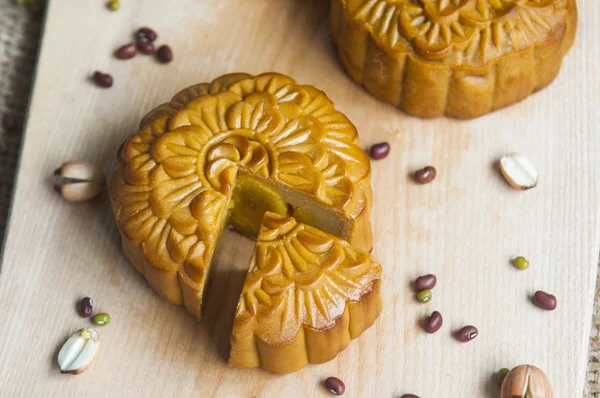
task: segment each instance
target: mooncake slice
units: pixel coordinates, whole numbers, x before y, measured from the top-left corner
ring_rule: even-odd
[[[345,69],[354,80],[365,87],[372,95],[413,115],[429,118],[445,115],[458,118],[473,118],[512,104],[523,99],[551,83],[559,71],[563,57],[570,47],[575,36],[577,21],[577,9],[575,0],[332,0],[331,25],[333,38]]]
[[[285,373],[297,371],[309,363],[322,363],[330,360],[347,347],[350,341],[358,337],[375,322],[381,311],[380,285],[381,267],[369,253],[352,247],[347,241],[297,221],[293,218],[266,212],[234,318],[229,364],[233,367],[247,368],[260,367],[270,372]]]
[[[196,317],[200,317],[204,291],[215,246],[222,230],[229,224],[248,237],[255,237],[258,233],[264,213],[270,211],[283,215],[293,215],[298,220],[345,239],[358,248],[368,251],[373,246],[369,216],[371,206],[370,161],[359,145],[357,130],[347,118],[337,110],[323,92],[311,86],[298,84],[289,77],[274,73],[255,76],[245,74],[226,75],[211,82],[192,86],[177,94],[169,103],[159,106],[143,119],[140,130],[125,141],[117,155],[118,166],[111,180],[110,193],[114,213],[121,236],[123,249],[130,262],[159,294],[171,303],[182,304]]]

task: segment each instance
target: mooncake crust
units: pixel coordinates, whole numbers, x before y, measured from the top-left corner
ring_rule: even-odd
[[[368,157],[358,144],[358,134],[351,122],[337,110],[323,92],[309,85],[301,85],[285,75],[270,73],[254,76],[238,73],[223,76],[211,82],[192,86],[178,93],[171,101],[156,108],[143,119],[139,131],[127,139],[117,153],[117,168],[110,182],[110,195],[117,224],[122,237],[123,250],[134,267],[162,297],[172,303],[185,305],[189,312],[200,318],[203,293],[212,254],[227,215],[228,203],[238,170],[243,170],[265,180],[273,181],[312,200],[348,222],[347,239],[359,248],[372,248],[372,236],[369,218],[371,204],[370,165]]]
[[[293,218],[266,213],[237,308],[234,320],[231,342],[230,365],[234,367],[259,367],[275,373],[295,372],[309,363],[321,363],[331,360],[349,344],[350,340],[359,336],[374,323],[381,310],[380,285],[381,267],[368,253],[355,249],[346,241],[301,223],[296,222]]]
[[[577,8],[575,0],[332,0],[331,25],[332,35],[343,65],[350,76],[374,96],[412,115],[427,118],[446,116],[464,119],[477,117],[517,102],[550,84],[558,74],[563,57],[572,45],[577,27]]]

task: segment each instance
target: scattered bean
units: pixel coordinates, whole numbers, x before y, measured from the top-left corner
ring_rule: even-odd
[[[113,79],[111,75],[96,71],[93,76],[93,79],[96,84],[100,87],[106,88],[110,88],[113,84]]]
[[[91,298],[89,297],[85,297],[80,301],[79,306],[79,312],[80,316],[87,318],[91,316],[93,312],[93,302]]]
[[[108,9],[109,9],[112,11],[116,11],[120,8],[121,4],[119,0],[110,0],[107,4]]]
[[[424,275],[417,278],[415,282],[415,288],[418,292],[419,291],[426,289],[432,289],[436,286],[437,280],[436,276],[432,274],[427,274],[429,275]]]
[[[501,157],[500,162],[500,169],[503,176],[508,183],[514,188],[520,190],[525,190],[533,188],[538,184],[539,175],[535,167],[529,159],[523,155],[515,153]]]
[[[532,365],[523,364],[514,368],[508,373],[501,386],[500,393],[500,398],[552,398],[555,396],[549,379],[545,373],[540,369]],[[574,393],[567,395],[573,397],[579,395]],[[566,395],[560,394],[561,397]]]
[[[325,385],[328,390],[334,395],[343,395],[345,391],[345,384],[339,379],[335,377],[330,377],[325,380]]]
[[[442,315],[438,311],[434,311],[430,316],[426,318],[424,324],[424,328],[426,332],[432,334],[436,332],[441,328],[443,324],[443,320]]]
[[[118,59],[128,59],[133,58],[136,54],[137,52],[136,47],[134,43],[130,43],[120,47],[116,50],[115,55]]]
[[[99,196],[103,189],[106,179],[104,173],[101,168],[94,164],[86,161],[76,160],[72,160],[64,163],[54,171],[53,180],[53,187],[61,196],[65,200],[73,202],[87,201]]]
[[[167,63],[171,62],[173,58],[173,54],[171,49],[168,45],[163,45],[158,48],[157,52],[157,56],[158,60],[162,63]]]
[[[377,160],[386,158],[389,154],[390,150],[390,146],[389,143],[385,142],[381,142],[373,145],[370,150],[371,159],[372,158]]]
[[[540,308],[548,311],[552,311],[556,309],[557,305],[557,300],[555,296],[542,291],[536,291],[533,297],[533,301],[536,306]]]
[[[138,40],[137,41],[137,47],[140,52],[147,55],[152,54],[153,54],[155,49],[153,44],[150,40],[146,39],[140,39]]]
[[[520,256],[516,258],[515,258],[513,262],[515,267],[520,270],[526,270],[529,266],[529,261],[525,258]]]
[[[99,326],[104,326],[109,324],[111,320],[111,318],[109,314],[105,313],[100,313],[95,315],[92,319],[92,323]]]
[[[4,130],[8,131],[15,130],[18,126],[18,119],[15,113],[5,113],[3,116],[2,122],[2,126]]]
[[[498,384],[501,385],[506,377],[510,371],[508,368],[503,368],[499,370],[496,376]]]
[[[425,290],[422,290],[417,293],[417,300],[423,303],[427,303],[431,301],[432,299],[432,294],[431,290],[427,289],[423,289]]]
[[[57,363],[61,373],[66,373],[76,375],[85,371],[93,361],[97,353],[99,346],[99,337],[97,331],[92,328],[83,328],[72,334],[62,346],[58,353]]]
[[[147,27],[142,27],[136,31],[135,36],[136,41],[143,40],[147,40],[151,42],[155,41],[157,39],[157,35],[154,30],[151,29]]]
[[[456,339],[460,341],[461,342],[467,342],[472,340],[478,336],[478,329],[475,327],[471,325],[461,328],[456,334]]]
[[[432,166],[428,166],[424,168],[416,171],[414,175],[414,179],[417,183],[422,184],[426,184],[434,180],[437,174],[436,169]]]
[[[400,397],[401,398],[419,398],[419,396],[412,394],[405,394]]]

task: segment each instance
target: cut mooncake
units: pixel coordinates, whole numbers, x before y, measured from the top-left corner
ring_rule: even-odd
[[[381,310],[380,286],[381,266],[366,252],[354,248],[344,240],[297,221],[293,218],[272,213],[266,213],[236,311],[231,338],[230,366],[244,368],[261,367],[266,370],[277,373],[288,373],[298,370],[309,363],[321,363],[331,360],[349,344],[350,340],[359,336],[374,323]]]
[[[138,132],[131,136],[117,152],[118,167],[111,180],[110,193],[114,213],[122,239],[122,247],[130,262],[159,294],[171,303],[182,304],[196,317],[200,317],[204,290],[216,242],[226,224],[231,225],[246,236],[256,237],[265,211],[296,218],[321,230],[347,240],[356,248],[367,251],[372,248],[372,235],[369,218],[371,204],[370,163],[366,154],[359,146],[356,128],[332,103],[323,92],[311,86],[301,85],[285,75],[268,73],[262,75],[234,74],[223,76],[210,83],[195,85],[180,92],[169,103],[159,106],[145,117]]]
[[[521,100],[551,83],[559,71],[562,59],[574,40],[577,22],[577,9],[575,0],[332,0],[331,26],[333,38],[344,66],[349,75],[376,97],[416,116],[431,118],[445,115],[458,118],[473,118],[512,104]]]

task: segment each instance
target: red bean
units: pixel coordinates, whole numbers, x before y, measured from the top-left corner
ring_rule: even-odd
[[[328,390],[334,395],[343,395],[345,391],[345,384],[339,379],[335,377],[330,377],[325,380],[325,385]]]
[[[137,52],[136,47],[134,43],[129,43],[118,48],[115,52],[115,56],[119,59],[128,59],[133,58],[136,54]]]
[[[437,174],[436,169],[432,166],[428,166],[424,168],[416,171],[414,175],[414,179],[417,183],[422,184],[426,184],[434,180]]]
[[[405,394],[400,397],[401,398],[420,398],[416,395],[412,394]]]
[[[457,332],[456,333],[455,338],[461,342],[467,342],[472,340],[478,336],[478,330],[475,326],[469,325],[462,328]]]
[[[389,143],[385,142],[381,142],[373,145],[370,150],[370,154],[371,158],[377,160],[386,158],[389,154],[390,150],[390,146]]]
[[[154,53],[154,46],[152,42],[146,39],[142,39],[137,41],[137,47],[140,52],[147,55]]]
[[[106,88],[110,88],[113,84],[113,79],[111,75],[96,71],[93,76],[93,79],[96,84],[100,87]]]
[[[158,60],[162,63],[167,63],[171,62],[173,58],[173,54],[172,51],[169,46],[165,45],[163,45],[158,48],[157,52],[157,56]]]
[[[135,36],[136,41],[143,40],[147,40],[151,42],[155,41],[157,39],[157,35],[153,29],[146,27],[142,27],[136,31]]]
[[[93,312],[93,303],[91,298],[89,297],[84,297],[80,302],[78,308],[80,316],[87,318],[91,316]]]
[[[424,324],[424,328],[426,332],[432,334],[436,332],[441,328],[443,324],[443,320],[442,315],[438,311],[434,311],[430,316],[426,318]]]
[[[557,305],[557,300],[555,296],[551,294],[541,291],[536,291],[533,297],[533,301],[536,306],[540,308],[548,311],[552,311],[556,309]]]
[[[436,276],[432,274],[427,274],[429,275],[424,275],[417,278],[415,282],[415,291],[419,291],[427,289],[432,289],[436,286],[437,280]]]

